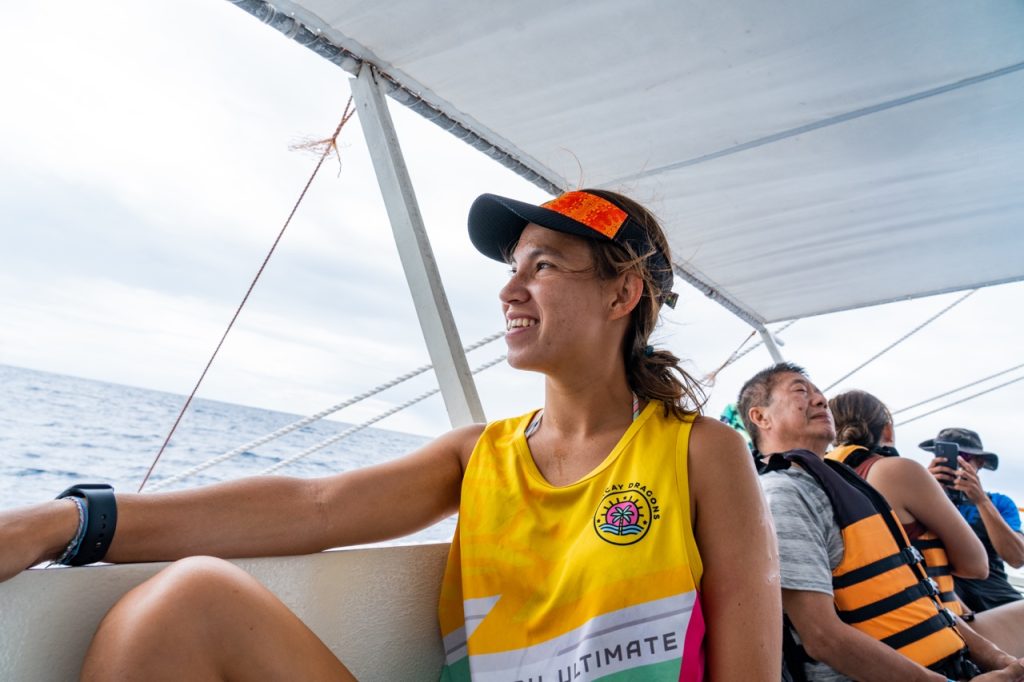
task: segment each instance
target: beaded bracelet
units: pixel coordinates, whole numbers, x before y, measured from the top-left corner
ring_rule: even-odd
[[[81,543],[85,536],[88,520],[88,510],[84,500],[77,497],[71,497],[70,499],[75,503],[78,514],[78,524],[76,532],[70,541],[65,550],[59,558],[52,562],[52,564],[63,565],[69,565],[72,558],[76,555]]]

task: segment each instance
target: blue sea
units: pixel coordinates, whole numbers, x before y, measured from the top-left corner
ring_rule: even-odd
[[[50,499],[72,484],[86,482],[110,483],[118,491],[135,492],[159,449],[184,402],[185,396],[15,367],[0,364],[0,506],[0,510]],[[209,400],[195,398],[150,479],[152,484],[263,436],[303,417],[295,415]],[[313,477],[337,473],[399,457],[428,441],[423,437],[369,427],[280,470],[281,475]],[[173,490],[253,475],[352,426],[339,421],[321,420],[165,488]],[[454,517],[402,541],[450,540],[455,528]]]

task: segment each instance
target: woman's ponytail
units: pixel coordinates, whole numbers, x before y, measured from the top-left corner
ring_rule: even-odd
[[[681,368],[679,358],[669,350],[655,349],[649,345],[649,338],[658,322],[661,305],[667,301],[674,302],[675,294],[661,289],[655,276],[651,263],[653,253],[636,253],[624,245],[597,241],[590,241],[598,276],[609,279],[631,271],[640,275],[644,283],[643,293],[631,316],[631,325],[622,344],[628,382],[633,390],[641,399],[662,401],[667,412],[681,418],[688,414],[699,414],[707,398],[700,383]],[[649,211],[627,197],[605,190],[585,189],[588,193],[600,196],[622,208],[647,231],[650,240],[664,256],[664,262],[671,263],[670,251],[664,234],[656,219]]]

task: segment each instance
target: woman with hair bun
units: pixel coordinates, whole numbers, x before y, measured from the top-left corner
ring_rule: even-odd
[[[935,580],[944,605],[963,620],[971,622],[971,627],[959,624],[972,652],[994,645],[1014,657],[1024,656],[1024,611],[994,609],[981,614],[971,614],[954,593],[953,575],[969,578],[984,578],[988,572],[988,562],[984,547],[949,499],[941,486],[923,465],[914,460],[900,457],[894,447],[895,435],[892,414],[878,398],[864,391],[850,390],[828,400],[836,425],[836,447],[825,456],[846,463],[882,494],[897,516],[911,542],[924,556],[929,576]]]
[[[470,237],[481,253],[512,266],[509,280],[499,294],[511,367],[545,374],[544,408],[510,419],[455,429],[403,459],[312,481],[265,476],[175,493],[116,496],[117,531],[98,552],[90,542],[88,559],[118,562],[182,559],[199,553],[220,557],[298,554],[398,537],[459,512],[440,597],[439,618],[446,657],[442,680],[586,680],[602,678],[687,681],[776,680],[781,666],[781,598],[775,537],[747,447],[733,429],[700,415],[703,395],[670,351],[653,348],[650,338],[662,306],[674,304],[672,263],[666,238],[651,212],[623,196],[603,190],[570,191],[540,206],[493,195],[479,196],[469,212]],[[193,679],[354,679],[333,653],[272,594],[232,564],[207,557],[181,560],[126,595],[102,621],[85,662],[83,677],[90,679]],[[0,514],[0,580],[47,557],[80,563],[78,534],[90,535],[86,504],[76,497]]]

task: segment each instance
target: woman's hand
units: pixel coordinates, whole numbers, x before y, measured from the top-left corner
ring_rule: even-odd
[[[1024,666],[1021,659],[1014,662],[1001,670],[991,672],[972,678],[973,682],[1024,682]]]
[[[43,561],[55,559],[61,554],[76,532],[78,520],[76,505],[71,500],[54,500],[41,504],[0,512],[0,581],[7,580],[27,568]]]

